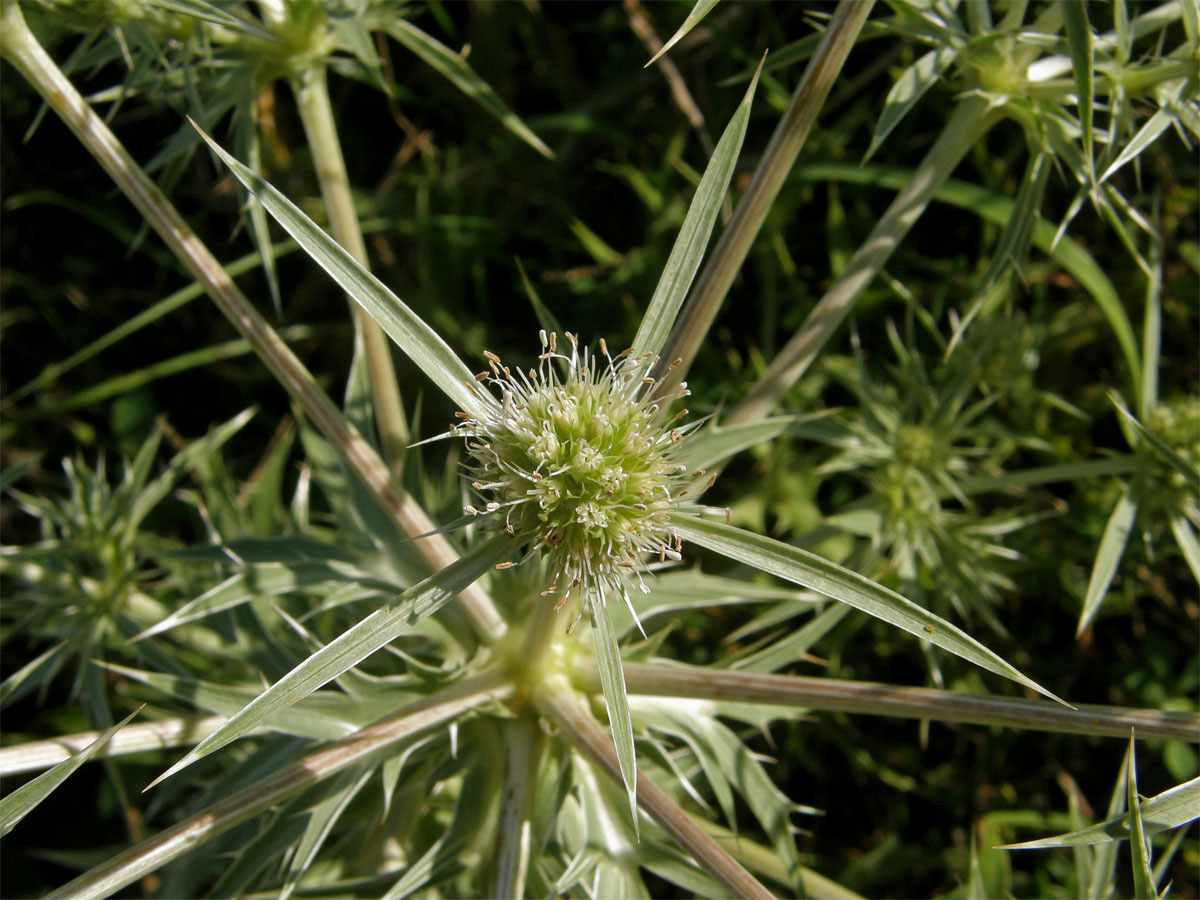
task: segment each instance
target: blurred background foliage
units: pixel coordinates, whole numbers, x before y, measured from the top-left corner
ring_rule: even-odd
[[[731,508],[734,521],[847,562],[956,622],[1067,700],[1156,708],[1198,695],[1197,590],[1162,514],[1188,488],[1138,464],[1147,497],[1095,624],[1075,635],[1094,560],[1123,481],[1105,474],[957,497],[952,486],[1016,470],[1124,455],[1130,448],[1109,392],[1130,396],[1130,376],[1107,320],[1082,285],[1038,248],[1001,289],[988,322],[951,344],[955,323],[975,296],[1003,230],[968,206],[935,201],[856,305],[852,319],[782,404],[788,412],[830,412],[805,434],[753,448],[729,467],[708,500]],[[313,438],[274,381],[203,298],[181,304],[129,337],[22,392],[46,370],[180,289],[188,280],[78,144],[7,65],[0,86],[3,466],[27,466],[0,510],[5,545],[42,543],[45,570],[68,578],[34,587],[5,573],[5,679],[64,639],[73,650],[63,675],[13,701],[4,716],[5,743],[103,726],[79,695],[103,698],[116,681],[88,660],[161,667],[123,639],[214,583],[204,566],[169,553],[218,533],[250,536],[301,530],[293,497],[312,467]],[[805,37],[832,7],[819,3],[723,3],[671,53],[696,110],[682,109],[630,22],[646,18],[663,39],[680,24],[690,3],[434,3],[380,6],[380,19],[403,16],[456,51],[555,153],[548,159],[380,31],[369,35],[379,68],[342,53],[330,79],[337,124],[375,272],[470,361],[488,350],[532,358],[538,319],[522,285],[518,259],[551,314],[585,339],[628,340],[652,292],[714,138],[741,97],[748,65]],[[1016,896],[1071,896],[1066,854],[1000,854],[991,845],[1067,829],[1068,797],[1102,815],[1125,748],[1116,741],[820,714],[748,739],[788,798],[823,811],[798,838],[805,863],[861,894],[962,895],[973,851]],[[719,413],[735,404],[801,322],[891,200],[893,188],[832,172],[861,162],[894,79],[927,50],[912,39],[856,47],[689,375],[694,411]],[[123,56],[120,42],[155,36],[154,6],[96,23],[100,5],[30,8],[29,21],[59,60],[78,54],[75,83],[107,101],[112,125],[139,161],[152,161],[190,225],[227,262],[257,249],[236,185],[189,136],[187,113],[231,147],[248,126],[205,98],[230,50],[212,49],[207,66],[177,43]],[[1169,132],[1111,179],[1161,236],[1161,354],[1156,427],[1197,456],[1200,264],[1195,146]],[[2,895],[33,897],[144,825],[123,817],[118,785],[144,784],[162,767],[153,759],[119,780],[95,766],[37,810],[6,845]],[[277,308],[268,276],[253,263],[240,281],[335,397],[342,395],[353,335],[342,295],[302,254],[279,247]],[[936,665],[905,637],[849,614],[786,672],[977,689],[978,672],[953,660]],[[252,92],[262,172],[319,222],[324,211],[292,97],[259,59]],[[1085,202],[1067,232],[1100,263],[1140,334],[1147,277],[1111,223]],[[1006,120],[976,146],[953,176],[1002,199],[1017,196],[1028,161],[1026,131]],[[871,166],[910,169],[932,144],[962,88],[952,70],[872,153]],[[724,606],[682,616],[666,639],[677,658],[702,663],[754,640],[746,608]],[[406,482],[439,521],[458,516],[457,449],[439,443],[406,461]],[[800,60],[765,73],[734,184],[742,189],[804,65]],[[1186,743],[1146,742],[1139,755],[1141,789],[1147,796],[1197,774],[1196,752]],[[443,431],[453,409],[395,355],[415,439]],[[1062,170],[1049,171],[1041,211],[1053,225],[1072,210],[1078,187]],[[339,513],[326,492],[315,492],[304,522],[336,537]],[[1194,842],[1172,870],[1175,897],[1198,896]],[[184,449],[251,406],[256,413],[206,440],[204,454]],[[1088,4],[1094,30],[1112,28],[1108,4]],[[150,504],[143,488],[167,472]]]

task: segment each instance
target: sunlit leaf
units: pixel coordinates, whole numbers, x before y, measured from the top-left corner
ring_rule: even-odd
[[[1094,164],[1092,115],[1093,97],[1094,61],[1091,30],[1088,21],[1086,4],[1079,2],[1068,2],[1058,5],[1062,12],[1078,97],[1079,118],[1081,123],[1083,152],[1090,180],[1094,180]]]
[[[629,710],[623,667],[615,630],[606,610],[596,593],[588,591],[588,603],[597,662],[611,730],[630,807],[630,811],[635,829],[638,823],[636,789],[637,770],[631,718]]]
[[[650,60],[644,66],[649,67],[672,48],[675,44],[696,26],[716,5],[719,0],[696,0],[695,4],[684,21],[674,34]]]
[[[511,131],[547,158],[554,158],[554,153],[517,116],[506,107],[492,88],[470,68],[465,59],[403,18],[396,16],[391,19],[386,27],[388,34],[429,65]]]
[[[140,708],[107,730],[88,746],[71,757],[38,776],[0,800],[0,836],[5,835],[57,788],[84,763],[105,747],[113,736],[140,712]]]
[[[1147,836],[1185,825],[1200,819],[1200,776],[1171,788],[1140,804],[1143,827]],[[1121,813],[1103,822],[1083,830],[1027,842],[1006,845],[1004,849],[1038,849],[1073,846],[1079,844],[1098,844],[1129,839],[1129,818],[1127,813]]]
[[[157,783],[268,721],[270,717],[343,673],[438,609],[471,584],[509,552],[508,535],[500,535],[478,546],[453,564],[404,592],[319,650],[261,694],[153,782]]]
[[[1094,618],[1111,583],[1122,556],[1138,510],[1138,502],[1132,486],[1126,486],[1109,518],[1095,558],[1076,633],[1081,635]]]
[[[865,577],[816,555],[784,543],[730,526],[677,513],[671,516],[671,526],[686,540],[730,558],[814,590],[878,618],[997,674],[1011,679],[1052,699],[1061,700],[1014,668],[957,627]]]
[[[461,362],[441,337],[332,238],[267,182],[227,153],[202,131],[202,137],[239,180],[264,206],[276,220],[344,290],[370,314],[397,344],[451,400],[465,412],[480,411],[482,402],[474,387],[473,373]]]
[[[883,109],[873,131],[871,143],[863,161],[869,160],[903,118],[913,109],[927,90],[938,81],[957,56],[958,47],[941,47],[922,56],[902,73],[893,85],[885,100]]]
[[[1130,839],[1131,861],[1134,886],[1134,896],[1139,900],[1155,900],[1157,896],[1150,864],[1150,858],[1145,821],[1142,814],[1142,805],[1137,789],[1136,757],[1133,737],[1131,736],[1129,753],[1127,757],[1128,776],[1127,785],[1127,826]]]
[[[727,125],[696,190],[687,214],[632,344],[635,354],[660,352],[674,324],[676,317],[697,272],[736,164],[748,124],[752,99],[758,82],[757,72],[740,104]]]

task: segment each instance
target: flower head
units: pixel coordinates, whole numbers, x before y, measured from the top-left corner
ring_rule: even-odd
[[[566,332],[570,355],[559,352],[557,334],[542,332],[538,367],[524,372],[504,366],[495,354],[485,353],[490,368],[475,378],[499,391],[500,399],[488,392],[483,416],[458,415],[465,421],[451,430],[467,434],[473,487],[485,498],[484,508],[466,507],[468,514],[493,516],[498,527],[513,535],[519,544],[547,557],[553,580],[544,594],[561,593],[560,606],[576,591],[595,594],[603,603],[614,592],[630,604],[628,589],[630,575],[639,581],[648,561],[680,560],[680,539],[670,528],[668,512],[681,507],[692,475],[676,456],[684,437],[697,424],[675,427],[687,409],[664,424],[661,405],[689,394],[683,382],[675,396],[665,400],[653,396],[655,380],[649,374],[659,360],[651,354],[635,355],[629,350],[612,357],[602,339],[598,356],[581,347],[576,336]]]

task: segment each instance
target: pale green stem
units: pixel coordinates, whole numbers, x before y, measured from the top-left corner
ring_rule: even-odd
[[[324,747],[272,773],[230,797],[208,807],[110,859],[47,896],[46,900],[100,900],[191,850],[202,845],[290,797],[398,741],[410,737],[455,718],[474,707],[505,698],[514,689],[497,670],[458,683],[412,705],[377,724]]]
[[[775,851],[716,823],[705,819],[697,819],[699,825],[741,862],[755,872],[783,885],[790,885],[798,882],[803,889],[802,896],[817,897],[823,900],[862,900],[861,896],[809,868],[801,866],[790,873]]]
[[[730,287],[791,169],[829,93],[873,6],[874,0],[842,0],[836,10],[785,111],[742,198],[691,292],[661,354],[659,396],[674,396],[678,384],[688,370]],[[681,358],[682,364],[666,372],[665,364]]]
[[[534,719],[523,716],[504,724],[505,746],[503,786],[499,802],[499,818],[494,860],[493,884],[489,896],[500,899],[523,897],[533,841],[531,823],[534,797],[545,738]]]
[[[637,800],[640,807],[666,831],[693,859],[735,897],[772,898],[772,894],[738,862],[668,795],[648,778],[643,771],[637,773]],[[615,747],[607,730],[600,725],[569,688],[562,685],[545,686],[531,697],[540,711],[557,724],[562,734],[618,785],[624,784]]]
[[[330,101],[325,65],[313,65],[293,80],[293,88],[334,238],[366,269],[370,268],[362,232],[354,207],[352,193]],[[349,303],[356,326],[362,336],[367,370],[373,398],[376,422],[385,459],[390,463],[392,472],[397,475],[409,438],[389,342],[379,325],[355,302]]]
[[[1082,704],[1075,709],[1044,701],[824,678],[772,675],[709,668],[626,663],[624,667],[628,693],[725,701],[762,703],[816,710],[878,715],[1128,739],[1132,727],[1138,737],[1200,742],[1200,714]],[[594,662],[580,663],[580,684],[584,689],[599,691],[599,674]]]
[[[1111,96],[1117,84],[1131,97],[1142,96],[1151,93],[1161,85],[1197,76],[1200,65],[1195,59],[1161,59],[1156,63],[1148,67],[1126,69],[1105,67],[1098,69],[1098,92],[1103,96]],[[1029,98],[1049,103],[1067,104],[1078,90],[1075,81],[1070,78],[1056,78],[1036,81],[1025,85],[1024,92]]]
[[[106,746],[92,758],[108,758],[141,752],[158,750],[197,743],[226,721],[226,716],[215,715],[203,717],[180,717],[127,726],[115,734]],[[0,775],[8,775],[48,768],[66,760],[95,741],[102,732],[85,732],[44,740],[32,741],[0,749]]]
[[[0,3],[0,52],[28,80],[112,178],[191,273],[290,394],[295,399],[379,503],[405,533],[414,537],[434,530],[435,526],[410,496],[397,489],[383,460],[321,389],[304,366],[244,296],[218,262],[51,59],[27,27],[17,2]],[[475,627],[486,640],[496,640],[508,627],[488,595],[476,584],[459,595]],[[435,571],[446,567],[458,559],[453,547],[440,534],[413,542]]]
[[[913,172],[910,182],[896,197],[863,244],[849,262],[844,272],[810,313],[804,323],[728,419],[729,424],[762,418],[772,410],[783,395],[807,370],[822,348],[849,313],[859,295],[881,271],[893,252],[924,211],[936,190],[949,176],[968,151],[1002,116],[1001,110],[990,108],[985,98],[970,96],[961,101],[951,116],[945,128],[922,162]]]
[[[556,627],[563,622],[564,614],[570,615],[572,605],[555,612],[553,599],[538,596],[533,602],[527,614],[519,661],[521,668],[528,672],[537,671],[543,664],[554,640]]]

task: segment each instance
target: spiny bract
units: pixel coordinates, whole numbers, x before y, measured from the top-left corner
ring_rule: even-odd
[[[492,516],[530,555],[545,553],[552,579],[543,595],[560,593],[559,608],[577,590],[594,594],[604,603],[608,594],[618,593],[631,608],[627,578],[632,572],[645,592],[640,573],[650,561],[680,560],[681,539],[670,529],[669,511],[700,508],[682,503],[692,479],[704,473],[689,473],[676,457],[683,438],[696,424],[672,427],[687,414],[686,408],[664,425],[660,405],[688,395],[685,382],[670,399],[653,397],[655,381],[649,374],[659,360],[652,354],[634,355],[630,349],[613,358],[601,339],[599,356],[579,347],[578,337],[568,332],[569,356],[558,352],[556,334],[542,331],[538,369],[514,372],[493,353],[485,353],[490,369],[475,378],[498,389],[500,398],[484,394],[484,416],[458,415],[465,421],[451,430],[469,435],[470,471],[474,488],[485,497],[485,508],[465,507],[467,514]]]

